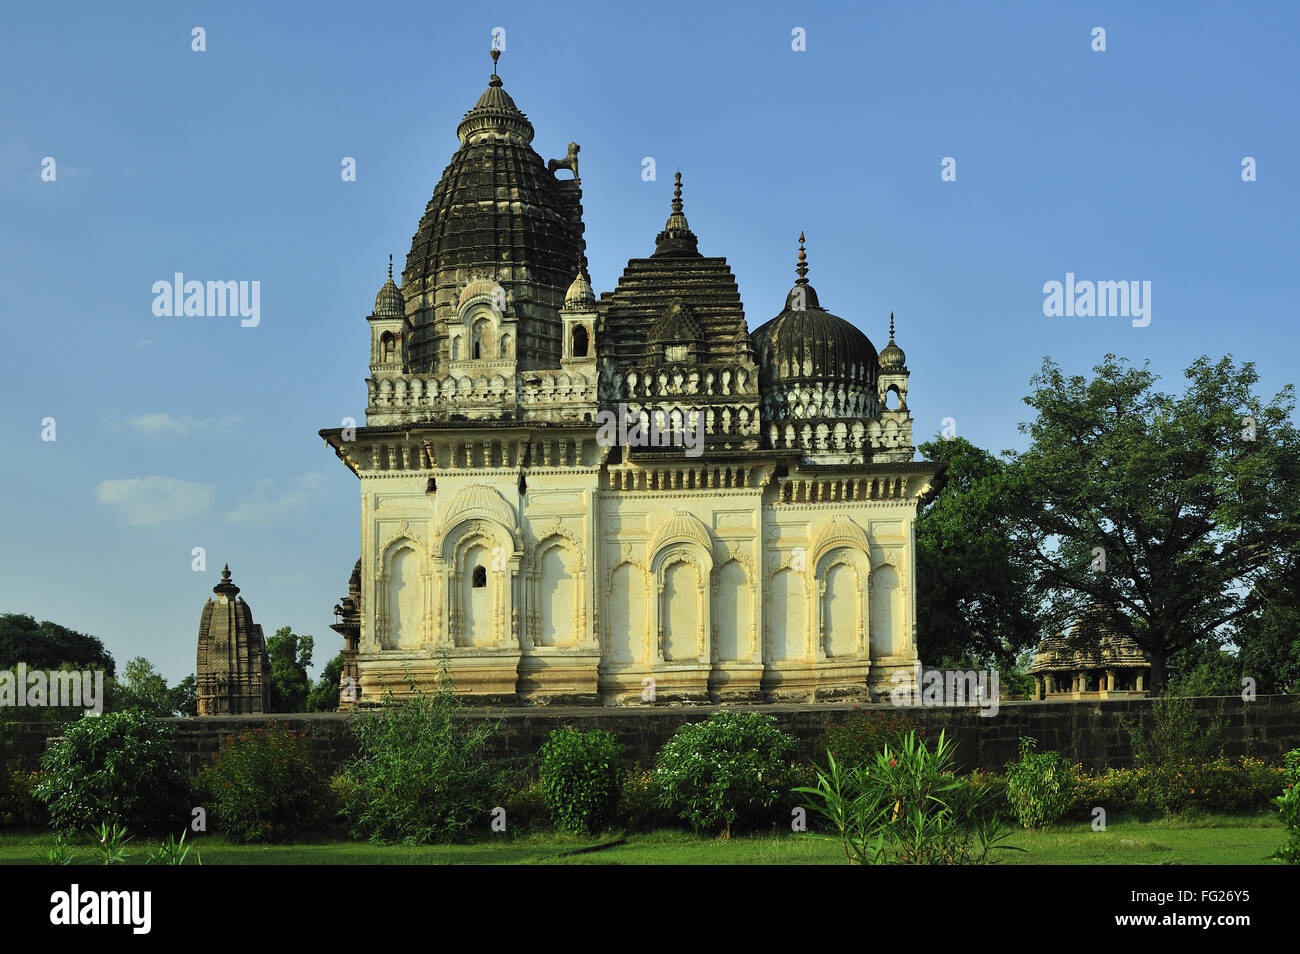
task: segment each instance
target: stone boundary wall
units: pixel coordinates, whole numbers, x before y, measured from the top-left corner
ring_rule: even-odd
[[[999,771],[1016,755],[1020,736],[1035,737],[1041,750],[1054,749],[1093,769],[1129,764],[1133,753],[1123,722],[1149,716],[1151,699],[1129,699],[1080,702],[1003,702],[995,716],[981,717],[977,708],[862,706],[863,711],[913,718],[932,740],[943,730],[958,741],[957,760],[964,767]],[[552,729],[565,725],[585,730],[599,728],[613,732],[625,746],[628,762],[650,763],[659,747],[683,724],[700,721],[717,711],[759,711],[773,714],[784,729],[800,739],[806,755],[813,755],[812,744],[827,722],[845,718],[855,707],[847,704],[807,705],[754,705],[750,706],[644,707],[549,707],[465,710],[470,719],[501,721],[494,748],[497,756],[525,757],[537,752]],[[259,716],[174,718],[166,720],[174,726],[179,746],[191,771],[197,771],[219,752],[227,736],[244,734],[274,717],[306,735],[311,750],[331,772],[356,751],[348,713]],[[1226,753],[1231,756],[1249,754],[1273,761],[1300,744],[1300,695],[1261,696],[1249,704],[1238,697],[1206,697],[1195,700],[1199,720],[1204,726],[1221,705],[1225,720]],[[49,739],[59,734],[54,723],[22,722],[5,724],[4,731],[12,767],[34,768]]]

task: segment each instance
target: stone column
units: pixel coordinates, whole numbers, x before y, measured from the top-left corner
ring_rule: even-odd
[[[1035,675],[1034,679],[1035,683],[1035,693],[1034,697],[1036,701],[1044,699],[1044,678],[1040,675]]]

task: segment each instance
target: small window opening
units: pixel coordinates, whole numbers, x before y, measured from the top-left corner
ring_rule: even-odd
[[[476,588],[486,587],[486,569],[481,565],[474,568],[472,576],[472,586]]]

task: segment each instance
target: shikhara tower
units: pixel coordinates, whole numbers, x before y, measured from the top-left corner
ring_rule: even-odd
[[[750,334],[736,282],[725,258],[704,256],[685,216],[681,176],[676,176],[670,213],[649,257],[630,260],[616,288],[597,299],[588,281],[576,145],[549,167],[532,148],[534,129],[493,72],[487,89],[457,127],[460,143],[420,221],[398,287],[389,273],[368,319],[371,342],[365,427],[319,432],[362,483],[358,648],[348,662],[366,701],[406,689],[408,672],[421,686],[434,686],[446,656],[457,691],[493,701],[637,703],[653,693],[654,701],[866,698],[915,664],[914,520],[919,504],[935,489],[936,465],[915,461],[904,354],[892,338],[880,354],[861,330],[823,308],[810,282],[802,234],[795,282],[779,314]],[[612,447],[597,439],[602,410],[678,429],[704,421],[703,453],[689,458],[680,447]]]

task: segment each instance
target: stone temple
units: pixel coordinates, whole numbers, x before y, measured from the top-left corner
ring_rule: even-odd
[[[432,688],[446,662],[458,693],[509,704],[869,699],[912,675],[916,652],[914,518],[938,485],[936,464],[914,460],[905,355],[892,338],[880,352],[857,326],[825,309],[810,282],[802,235],[793,288],[751,332],[726,258],[704,254],[685,216],[681,176],[649,257],[630,259],[616,287],[596,297],[588,280],[577,143],[547,164],[531,146],[535,130],[493,71],[488,87],[457,127],[460,143],[419,221],[398,287],[390,269],[369,316],[370,346],[365,426],[324,429],[319,434],[361,482],[361,555],[348,631],[348,677],[358,681],[363,704],[414,682]]]

